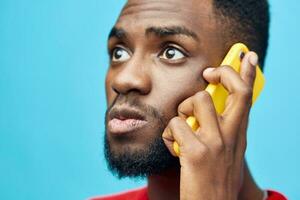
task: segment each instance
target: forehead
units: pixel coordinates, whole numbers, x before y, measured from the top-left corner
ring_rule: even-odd
[[[123,9],[117,22],[116,26],[124,27],[128,29],[139,29],[143,27],[154,26],[163,26],[182,25],[197,32],[198,31],[210,29],[215,25],[212,4],[211,0],[190,0],[186,1],[182,0],[129,0]]]

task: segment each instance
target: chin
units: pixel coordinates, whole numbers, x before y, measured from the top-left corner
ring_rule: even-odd
[[[162,132],[161,129],[157,130],[152,128],[152,132],[150,129],[145,129],[130,133],[117,136],[106,131],[105,144],[105,156],[109,169],[116,175],[120,178],[127,177],[145,177],[161,173],[168,169],[178,165],[179,164],[178,159],[172,156],[166,147],[163,141],[161,136]]]
[[[162,133],[160,130],[152,128],[152,129],[147,127],[147,128],[140,129],[130,132],[119,134],[115,134],[108,131],[106,134],[107,134],[107,141],[109,144],[112,151],[118,154],[122,154],[122,152],[137,152],[149,149],[150,144],[161,137]]]

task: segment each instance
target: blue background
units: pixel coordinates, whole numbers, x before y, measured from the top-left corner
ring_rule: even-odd
[[[81,1],[75,0],[53,0],[49,1],[27,0],[0,0],[0,199],[73,199],[84,199],[90,196],[115,192],[145,184],[145,181],[118,180],[107,170],[103,155],[103,144],[105,102],[104,79],[107,68],[106,41],[108,33],[125,1],[121,0],[108,1],[90,0]],[[295,0],[278,1],[272,0],[271,5],[272,16],[270,45],[265,72],[267,84],[263,93],[252,111],[247,156],[253,175],[261,187],[279,189],[292,199],[299,199],[299,171],[300,167],[299,122],[300,100],[299,87],[300,59],[298,47],[300,43],[299,37],[300,3]]]

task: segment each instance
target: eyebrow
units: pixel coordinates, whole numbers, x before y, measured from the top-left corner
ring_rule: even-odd
[[[184,35],[192,38],[197,41],[199,41],[199,39],[196,33],[190,30],[183,26],[175,26],[157,27],[151,26],[153,27],[148,27],[145,32],[145,35],[148,36],[152,34],[154,34],[158,37],[162,38],[170,36],[179,35]],[[122,28],[113,27],[110,32],[108,38],[108,40],[114,37],[118,38],[119,39],[123,39],[127,38],[127,32]]]
[[[171,26],[169,27],[150,27],[146,29],[146,35],[154,34],[158,37],[162,37],[161,38],[170,36],[179,35],[184,35],[192,38],[195,40],[199,41],[199,39],[196,33],[191,30],[190,30],[183,26]]]
[[[123,39],[127,37],[127,34],[125,30],[121,28],[113,27],[110,32],[108,38],[108,40],[112,38],[113,37],[115,37],[119,39]]]

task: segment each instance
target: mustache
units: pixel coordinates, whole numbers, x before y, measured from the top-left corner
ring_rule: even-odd
[[[144,116],[150,117],[156,119],[158,119],[162,124],[166,124],[166,120],[167,121],[162,113],[152,106],[146,104],[140,101],[140,100],[137,96],[133,95],[118,95],[113,102],[108,108],[105,115],[107,121],[109,114],[114,113],[117,108],[123,106],[121,105],[126,105],[136,110]]]

